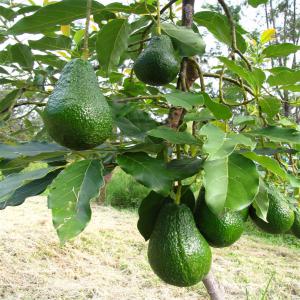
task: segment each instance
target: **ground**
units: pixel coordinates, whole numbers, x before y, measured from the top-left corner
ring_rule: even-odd
[[[46,197],[33,197],[21,206],[0,211],[1,216],[0,221],[0,299],[44,300],[99,299],[103,300],[122,299],[154,300],[167,299],[197,300],[208,298],[202,283],[188,289],[169,286],[160,281],[153,273],[148,265],[146,255],[147,245],[136,229],[137,216],[135,212],[123,211],[103,206],[93,206],[93,218],[85,232],[64,247],[60,246],[51,222],[50,212],[46,207]],[[300,299],[300,242],[290,237],[269,238],[264,235],[253,234],[253,230],[248,228],[246,234],[233,246],[223,249],[213,249],[213,271],[225,289],[228,299],[260,299],[271,277],[272,277],[266,299],[276,299],[293,300]]]

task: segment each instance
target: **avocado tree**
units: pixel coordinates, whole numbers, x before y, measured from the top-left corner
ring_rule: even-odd
[[[48,206],[52,213],[53,223],[62,244],[75,237],[83,231],[91,218],[91,200],[96,198],[113,169],[118,166],[151,190],[139,207],[138,229],[145,240],[149,240],[148,256],[151,267],[158,276],[167,283],[179,286],[190,286],[202,280],[212,299],[223,299],[223,295],[210,270],[212,260],[210,246],[223,247],[233,244],[241,235],[249,213],[258,226],[274,233],[285,233],[291,229],[296,236],[300,237],[300,214],[298,210],[300,195],[299,164],[300,139],[299,116],[299,91],[300,71],[297,67],[296,53],[300,48],[296,43],[280,43],[273,39],[276,30],[270,28],[258,35],[251,34],[239,24],[224,0],[217,0],[221,10],[208,10],[194,11],[194,0],[164,1],[140,0],[127,5],[116,2],[104,6],[101,1],[77,0],[45,1],[41,7],[33,1],[2,1],[0,8],[0,37],[2,44],[0,54],[0,73],[1,91],[0,112],[1,122],[0,167],[2,174],[0,185],[0,209],[21,204],[29,197],[40,194],[49,187]],[[212,67],[205,62],[204,32],[211,34],[227,53],[213,58],[219,62]],[[269,1],[263,0],[249,0],[247,5],[257,7]],[[31,162],[42,162],[41,167],[30,171],[25,169]],[[191,191],[191,186],[196,187],[199,196]],[[177,12],[182,6],[181,17]]]

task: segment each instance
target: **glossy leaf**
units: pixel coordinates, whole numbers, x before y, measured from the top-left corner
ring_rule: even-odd
[[[22,91],[18,89],[16,89],[9,93],[3,98],[0,101],[0,111],[1,113],[7,111],[5,110],[9,110],[14,104],[17,100],[20,95],[21,95]]]
[[[48,206],[52,211],[52,218],[54,226],[58,234],[60,241],[63,243],[82,232],[90,220],[91,216],[91,211],[90,202],[93,198],[97,197],[104,182],[102,175],[103,171],[103,166],[99,160],[82,160],[73,163],[58,175],[51,185],[48,198]]]
[[[259,104],[261,108],[262,112],[266,113],[270,118],[274,117],[280,111],[281,107],[281,101],[278,99],[274,97],[266,97],[259,100]]]
[[[38,40],[29,40],[28,42],[30,47],[33,49],[44,51],[45,50],[69,50],[71,46],[71,40],[68,36],[60,35],[62,36],[52,37],[48,37],[44,36],[44,37]]]
[[[198,25],[206,27],[208,31],[210,31],[215,37],[217,39],[221,42],[231,46],[232,44],[231,28],[226,16],[220,14],[216,12],[210,11],[202,11],[194,14],[194,20]],[[243,52],[245,52],[247,47],[246,43],[242,35],[245,31],[238,25],[236,25],[236,31],[237,47]]]
[[[231,118],[232,114],[230,109],[229,107],[223,104],[212,101],[208,94],[204,93],[203,92],[204,102],[204,103],[206,106],[212,113],[216,118],[217,119],[222,119],[226,120]]]
[[[4,17],[7,20],[11,20],[15,17],[15,13],[14,10],[10,9],[12,8],[3,7],[5,6],[0,6],[0,16]]]
[[[219,214],[227,209],[236,210],[240,210],[250,205],[254,199],[258,191],[259,183],[259,176],[257,172],[255,164],[250,160],[242,156],[243,155],[233,153],[229,156],[222,159],[207,161],[204,164],[204,183],[206,194],[205,198],[208,206],[214,213]]]
[[[162,126],[155,129],[153,129],[147,132],[148,135],[155,137],[164,139],[171,143],[176,144],[187,144],[189,145],[198,144],[198,142],[194,136],[187,132],[182,132],[176,131],[170,128],[171,127]]]
[[[263,50],[263,54],[267,57],[271,58],[276,57],[282,57],[287,56],[293,53],[296,53],[299,49],[300,51],[300,46],[295,45],[290,43],[284,43],[280,44],[277,44],[268,46],[268,47]]]
[[[170,173],[167,169],[165,164],[162,160],[153,158],[142,152],[135,153],[126,153],[122,155],[118,156],[116,160],[119,166],[127,173],[131,175],[139,182],[154,191],[165,196],[169,194],[172,184],[173,179]]]
[[[253,207],[255,208],[256,214],[258,217],[267,222],[267,214],[269,206],[269,195],[267,191],[267,188],[265,184],[261,178],[260,180],[259,191],[255,198],[253,202]]]
[[[300,70],[296,71],[294,71],[284,70],[284,71],[277,73],[268,77],[267,82],[272,86],[281,85],[285,85],[294,84],[298,82],[300,82]]]
[[[268,3],[268,0],[248,0],[248,4],[255,8],[262,4],[264,4]]]
[[[187,110],[191,110],[194,106],[203,105],[204,102],[203,95],[194,93],[176,91],[168,94],[163,95],[169,103],[174,106],[177,106],[185,108]]]
[[[106,73],[108,75],[114,68],[118,66],[121,56],[128,46],[128,38],[130,31],[130,26],[127,19],[117,19],[111,21],[104,26],[98,33],[96,46],[97,54],[100,65]]]
[[[181,159],[176,159],[172,160],[167,164],[167,168],[170,172],[174,180],[182,180],[186,178],[188,178],[196,174],[201,170],[203,163],[204,162],[200,159],[196,158],[185,158]]]
[[[202,55],[205,51],[205,44],[200,35],[192,30],[185,27],[175,25],[171,23],[162,23],[161,26],[162,30],[169,36],[171,37],[174,42],[175,46],[179,52],[180,55],[185,57],[186,56]]]
[[[26,70],[30,70],[33,68],[34,62],[34,58],[30,48],[26,45],[18,43],[9,47],[9,51],[11,56],[12,61],[17,63]]]

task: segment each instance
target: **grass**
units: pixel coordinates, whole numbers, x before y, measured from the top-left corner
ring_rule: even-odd
[[[1,231],[0,256],[0,299],[45,300],[118,299],[142,299],[161,300],[165,299],[196,300],[209,298],[202,283],[189,288],[179,288],[163,284],[151,270],[147,261],[147,245],[136,229],[137,212],[120,210],[104,206],[93,206],[93,218],[87,229],[76,239],[61,247],[52,226],[50,213],[46,206],[46,197],[35,197],[27,200],[22,206],[4,209],[1,213],[0,225]],[[246,299],[257,300],[265,289],[271,276],[273,276],[266,299],[300,300],[300,270],[299,241],[289,236],[281,236],[275,237],[257,232],[249,222],[244,236],[233,246],[221,249],[213,249],[213,271],[225,290],[228,299]]]

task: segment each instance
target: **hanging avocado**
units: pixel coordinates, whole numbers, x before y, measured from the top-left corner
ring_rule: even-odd
[[[81,59],[73,59],[65,66],[59,79],[49,99],[43,114],[44,123],[49,134],[57,143],[74,150],[81,150],[90,149],[101,144],[111,135],[113,123],[109,106],[99,88],[96,75],[90,63]]]

